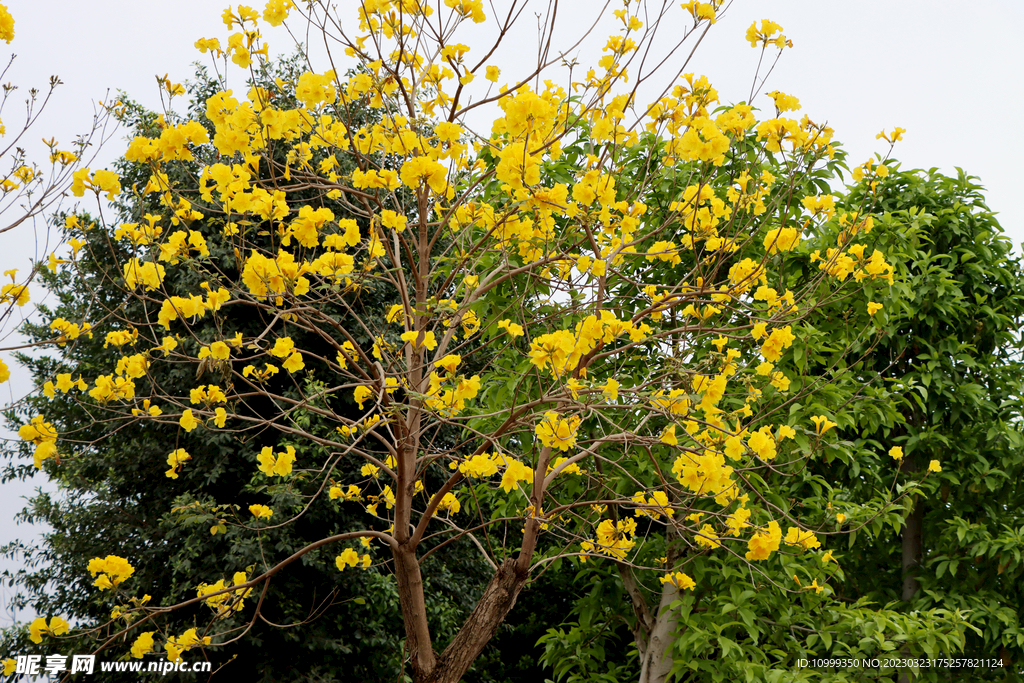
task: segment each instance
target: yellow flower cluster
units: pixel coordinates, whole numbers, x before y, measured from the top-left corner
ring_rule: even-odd
[[[687,590],[685,589],[692,590],[696,587],[696,584],[691,577],[682,572],[674,572],[663,575],[659,580],[663,584],[668,584],[670,583],[680,589]]]
[[[735,483],[732,478],[734,470],[732,466],[726,465],[724,455],[709,449],[697,454],[686,452],[680,454],[673,463],[672,471],[678,482],[695,494],[714,498],[719,504],[726,505],[735,497]]]
[[[341,554],[336,557],[336,565],[340,572],[349,567],[355,567],[361,564],[363,568],[368,568],[372,562],[372,558],[368,553],[361,556],[353,548],[346,548]]]
[[[28,423],[19,428],[18,434],[21,439],[35,444],[34,463],[37,468],[41,468],[43,461],[49,458],[57,457],[56,439],[58,435],[51,423],[45,421],[43,416],[37,415]]]
[[[258,519],[268,519],[273,515],[273,511],[270,507],[260,504],[253,504],[248,507],[251,514]]]
[[[92,337],[91,324],[87,322],[80,324],[72,323],[62,318],[55,318],[50,325],[50,329],[58,333],[57,337],[54,341],[60,346],[65,346],[67,342],[77,339],[79,336],[84,334],[91,338]]]
[[[576,446],[576,433],[582,419],[576,414],[566,419],[562,419],[556,411],[547,411],[542,421],[535,426],[535,434],[544,446],[566,451]]]
[[[625,560],[627,553],[634,548],[636,542],[634,537],[636,532],[637,524],[634,518],[627,518],[616,522],[609,519],[602,520],[597,529],[594,542],[585,541],[580,545],[583,553],[599,552],[619,560]]]
[[[94,558],[89,561],[87,568],[91,575],[95,577],[94,585],[102,591],[119,585],[134,573],[134,568],[126,559],[113,555],[109,555],[104,558]]]
[[[182,661],[181,654],[195,647],[211,644],[211,636],[199,637],[196,628],[190,628],[180,636],[176,637],[172,636],[168,638],[165,644],[166,656],[169,661],[178,662]],[[139,645],[141,650],[145,642]]]
[[[458,356],[450,355],[438,362],[438,366],[445,367],[445,362],[451,367],[448,377],[442,377],[439,373],[431,372],[424,402],[425,407],[436,412],[441,415],[450,416],[457,415],[465,409],[466,401],[472,400],[478,395],[481,385],[481,379],[478,374],[468,378],[462,375],[456,376],[451,375],[458,361],[452,360]],[[444,382],[450,382],[451,388],[444,388]]]
[[[210,595],[231,587],[245,584],[248,580],[246,572],[235,572],[232,579],[232,584],[227,584],[223,578],[212,584],[202,583],[197,588],[197,597],[204,598],[204,602],[216,612],[239,611],[244,608],[244,599],[250,595],[253,589],[252,587],[225,592],[218,595]]]
[[[258,469],[268,477],[277,476],[284,477],[292,473],[293,464],[296,456],[295,450],[293,446],[287,445],[284,452],[279,452],[275,455],[271,447],[263,447],[260,454],[257,457],[259,465]]]
[[[813,532],[800,529],[796,527],[788,527],[784,542],[789,545],[799,546],[803,549],[806,550],[820,547],[820,543]]]
[[[57,636],[62,635],[68,632],[70,627],[67,621],[60,617],[55,617],[51,618],[48,625],[45,617],[37,617],[30,625],[30,640],[37,644],[41,644],[43,635]],[[5,675],[7,674],[5,669]]]
[[[191,460],[191,455],[185,449],[179,448],[173,451],[168,455],[167,462],[169,469],[165,473],[166,477],[174,479],[178,479],[178,474],[186,461]]]
[[[56,377],[56,382],[48,381],[44,384],[43,393],[49,398],[53,398],[58,389],[62,393],[67,393],[71,388],[76,388],[80,391],[84,391],[89,387],[81,376],[76,380],[72,380],[72,373],[58,373]],[[3,377],[0,377],[0,381],[2,381]]]
[[[14,39],[14,20],[6,6],[0,4],[0,38],[9,44]]]
[[[778,523],[774,520],[768,523],[766,530],[758,531],[754,535],[748,542],[748,550],[745,556],[747,560],[764,560],[768,558],[772,552],[778,550],[782,537],[781,530]]]
[[[631,500],[634,504],[645,507],[640,508],[635,511],[635,516],[647,516],[655,520],[660,520],[662,513],[669,517],[673,516],[673,511],[669,506],[669,501],[666,492],[660,490],[652,491],[651,496],[646,496],[645,491],[639,491],[634,494]]]

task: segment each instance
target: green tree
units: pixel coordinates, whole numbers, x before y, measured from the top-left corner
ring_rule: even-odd
[[[961,171],[953,178],[934,169],[927,171],[895,171],[880,182],[872,196],[882,225],[900,227],[883,234],[900,235],[906,271],[898,296],[887,307],[881,332],[865,363],[871,371],[890,377],[889,389],[898,400],[903,420],[889,429],[879,429],[878,423],[862,419],[855,425],[860,439],[872,445],[879,458],[868,467],[842,473],[856,497],[866,480],[895,481],[897,486],[922,477],[934,460],[942,470],[930,474],[924,488],[911,499],[898,535],[891,541],[857,545],[847,554],[845,596],[866,598],[880,604],[898,602],[903,613],[940,608],[961,610],[969,623],[963,652],[968,656],[1006,661],[1006,666],[972,672],[973,680],[1017,680],[1024,654],[1021,541],[1024,536],[1024,442],[1021,398],[1024,393],[1024,365],[1021,358],[1021,322],[1024,315],[1024,266],[986,203],[979,182]],[[920,671],[921,680],[949,680],[959,673]],[[893,447],[899,448],[893,459],[882,455]]]
[[[959,212],[982,227],[971,238],[991,256],[986,304],[996,311],[1001,333],[986,344],[992,376],[968,391],[1003,411],[999,417],[974,411],[961,412],[961,429],[994,435],[992,419],[1001,426],[1004,456],[1013,460],[1019,422],[1013,397],[1018,377],[1012,323],[1022,287],[1017,260],[1011,258],[992,216],[983,210],[978,189],[961,181],[959,194],[949,194],[957,181],[919,172],[896,172],[874,166],[865,179],[838,196],[835,220],[823,225],[819,234],[825,244],[843,242],[858,214],[878,203],[858,251],[900,254],[892,292],[868,281],[863,298],[828,293],[816,318],[803,320],[786,360],[799,370],[793,382],[808,382],[797,401],[784,396],[771,406],[798,422],[825,413],[837,423],[838,440],[816,444],[814,435],[797,435],[799,451],[818,453],[774,465],[788,476],[772,488],[771,503],[780,511],[808,519],[828,550],[817,572],[794,553],[783,553],[757,575],[739,558],[692,542],[680,544],[680,552],[700,557],[694,595],[675,596],[643,586],[626,566],[585,569],[580,578],[596,574],[593,593],[577,601],[570,619],[544,636],[545,660],[560,681],[619,680],[643,669],[644,647],[656,614],[670,613],[673,627],[665,634],[673,661],[666,664],[676,679],[817,680],[835,673],[800,668],[797,660],[831,656],[850,659],[879,658],[895,652],[934,659],[942,652],[974,652],[976,607],[938,593],[908,611],[883,577],[901,581],[900,564],[879,558],[899,548],[898,533],[916,502],[905,493],[922,484],[922,498],[943,490],[934,472],[920,485],[928,461],[917,475],[894,482],[895,471],[889,449],[903,440],[910,419],[904,387],[915,386],[913,373],[925,365],[918,357],[895,365],[892,344],[908,344],[907,326],[931,329],[933,321],[918,321],[915,305],[938,286],[952,291],[950,273],[923,265],[933,252],[927,227]],[[796,291],[825,267],[838,266],[818,243],[798,251],[790,285]],[[887,198],[901,182],[928,197],[897,210]],[[640,660],[608,662],[604,654],[633,639]],[[887,667],[845,673],[857,680],[890,680],[900,671]],[[981,297],[963,297],[958,288],[952,300],[964,308]],[[950,234],[948,228],[933,225],[938,234]],[[968,309],[963,315],[974,321],[979,317]],[[1004,386],[987,388],[999,376]],[[846,275],[857,279],[855,265]],[[935,279],[922,283],[922,272]]]

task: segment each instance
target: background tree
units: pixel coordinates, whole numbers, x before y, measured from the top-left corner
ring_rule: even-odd
[[[348,578],[358,565],[397,593],[405,636],[403,656],[414,681],[458,681],[489,643],[531,577],[574,558],[623,564],[667,606],[715,566],[700,549],[711,548],[777,586],[776,568],[760,564],[782,551],[816,583],[827,579],[811,524],[821,524],[779,494],[834,435],[831,416],[791,409],[817,381],[785,357],[799,330],[833,300],[861,301],[863,281],[892,284],[892,268],[881,251],[867,250],[870,225],[860,216],[834,217],[829,199],[809,194],[815,171],[833,155],[828,127],[783,116],[796,99],[774,92],[775,115],[758,123],[749,104],[721,107],[707,79],[685,73],[648,108],[638,104],[626,78],[644,83],[643,56],[669,15],[615,11],[621,29],[606,42],[601,63],[567,92],[550,81],[529,86],[554,58],[495,92],[472,82],[501,80],[500,72],[455,40],[465,22],[486,20],[479,1],[450,0],[443,12],[414,0],[361,6],[358,35],[348,35],[346,19],[315,5],[306,20],[360,64],[352,74],[304,72],[294,84],[297,107],[281,96],[291,86],[258,82],[266,54],[253,9],[227,10],[228,44],[205,38],[196,44],[251,71],[245,100],[225,89],[204,101],[213,135],[198,121],[168,116],[159,131],[133,139],[125,159],[150,165],[158,209],[114,230],[117,269],[106,271],[91,327],[121,353],[80,385],[72,373],[52,383],[90,414],[84,426],[39,413],[19,430],[43,468],[89,458],[108,435],[137,424],[175,430],[165,477],[178,480],[201,467],[195,446],[228,434],[240,461],[249,463],[248,506],[183,491],[172,516],[185,526],[198,520],[261,556],[256,567],[234,553],[219,554],[220,572],[203,578],[197,595],[174,605],[144,605],[134,567],[147,558],[100,554],[86,566],[96,586],[122,616],[96,627],[100,650],[129,638],[135,658],[157,649],[169,658],[245,636],[267,615],[279,577],[298,563],[333,564]],[[424,587],[431,558],[458,541],[486,555],[492,576],[467,618],[449,638],[431,616]],[[664,680],[676,613],[654,605],[637,638],[644,680]],[[336,512],[340,505],[362,515],[359,530],[328,532],[292,554],[274,536]],[[778,26],[766,20],[746,32],[752,46],[779,51],[789,44]],[[710,26],[721,3],[684,4],[693,40]],[[472,133],[467,114],[492,102],[501,110],[488,135]],[[181,634],[164,620],[169,611],[209,609],[212,614]],[[110,193],[106,175],[81,174],[72,192]],[[806,279],[801,237],[819,245],[817,275]],[[87,333],[81,319],[54,327],[58,343]],[[261,15],[270,25],[282,22],[290,4],[274,0]],[[366,302],[375,295],[397,303],[375,311]],[[379,110],[379,118],[358,120],[353,110]],[[513,27],[514,5],[494,45]],[[169,383],[175,372],[192,387]]]
[[[950,470],[946,452],[934,452],[915,477],[896,481],[889,450],[906,439],[907,423],[916,419],[904,392],[924,364],[890,348],[893,344],[910,344],[907,327],[932,331],[935,320],[919,324],[918,301],[934,302],[934,291],[946,291],[943,310],[980,300],[994,315],[985,324],[1002,336],[984,345],[990,352],[980,356],[994,373],[980,382],[986,389],[963,389],[1002,409],[961,412],[961,432],[1000,434],[1004,457],[1012,460],[1019,420],[1012,397],[1019,374],[1011,331],[1021,285],[1019,268],[990,213],[984,209],[978,187],[933,173],[888,171],[899,164],[882,160],[854,169],[857,182],[835,202],[838,219],[820,236],[842,242],[843,219],[879,201],[869,224],[876,226],[865,242],[896,257],[898,276],[891,296],[868,283],[864,298],[834,297],[821,303],[818,317],[803,322],[785,359],[813,381],[800,400],[783,406],[792,416],[829,411],[842,438],[828,443],[774,491],[784,509],[797,510],[832,547],[823,559],[828,585],[782,552],[776,561],[782,578],[774,591],[765,580],[746,586],[747,567],[731,556],[699,548],[706,573],[694,577],[700,588],[679,600],[672,645],[676,680],[704,680],[709,677],[763,680],[815,679],[836,673],[801,669],[796,660],[815,657],[884,658],[889,653],[934,659],[942,653],[974,651],[975,614],[992,612],[990,603],[983,610],[937,592],[910,611],[899,601],[900,562],[891,560],[905,517],[916,505],[899,493],[937,460],[944,476]],[[592,594],[578,601],[570,619],[544,636],[545,660],[559,680],[619,680],[634,664],[606,660],[604,653],[628,643],[631,632],[641,631],[655,597],[625,573],[619,578],[608,568],[586,568],[580,576],[598,574]],[[944,260],[950,234],[958,235],[992,258],[984,277],[987,294],[967,297],[948,270],[935,268],[930,259]],[[821,252],[808,246],[792,254],[804,267],[792,275],[797,283],[819,273]],[[858,680],[890,680],[901,671],[886,667],[844,673]],[[973,234],[939,225],[961,214],[976,224]],[[1016,637],[1014,630],[984,625],[999,643]],[[953,671],[917,671],[928,680],[960,675]],[[972,349],[960,345],[960,360],[977,368]],[[925,494],[942,491],[936,473],[930,473]],[[896,205],[890,200],[895,187],[907,203]],[[931,231],[947,240],[940,248],[932,245]],[[835,536],[850,529],[848,553],[846,540]],[[992,673],[1013,678],[1013,668]]]
[[[887,309],[877,343],[866,362],[870,371],[892,375],[889,389],[898,399],[903,420],[889,431],[870,419],[858,419],[859,436],[881,456],[868,466],[831,472],[847,477],[855,498],[883,478],[895,479],[898,485],[920,478],[932,460],[941,460],[941,471],[931,474],[925,488],[912,499],[899,530],[899,543],[856,544],[847,556],[845,594],[884,604],[897,602],[903,614],[940,607],[960,610],[973,627],[966,631],[965,652],[972,656],[1006,661],[1005,667],[975,671],[970,675],[976,680],[1015,680],[1020,674],[1024,636],[1021,631],[1020,540],[1024,530],[1020,484],[1024,455],[1021,431],[1021,317],[1024,312],[1024,271],[995,216],[985,204],[981,186],[961,170],[954,178],[935,171],[894,171],[873,190],[881,223],[901,229],[887,230],[907,269],[900,294]],[[921,680],[949,680],[949,673],[920,671]],[[896,447],[887,463],[881,445]]]

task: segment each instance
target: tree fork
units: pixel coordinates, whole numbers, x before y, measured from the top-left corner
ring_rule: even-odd
[[[414,676],[415,683],[458,683],[475,660],[494,636],[498,628],[513,607],[528,577],[528,572],[519,571],[515,558],[508,558],[501,564],[474,609],[452,641],[438,658],[432,672],[421,677]]]

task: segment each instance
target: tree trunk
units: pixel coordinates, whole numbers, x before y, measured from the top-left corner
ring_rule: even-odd
[[[673,659],[670,653],[670,647],[673,641],[672,635],[676,630],[678,622],[678,610],[670,608],[670,604],[679,598],[679,589],[673,583],[665,583],[662,589],[659,605],[643,656],[639,683],[665,683],[672,668]]]
[[[909,601],[915,596],[919,589],[919,583],[917,577],[917,570],[922,558],[922,528],[923,518],[922,503],[921,499],[915,499],[913,511],[907,516],[902,538],[902,597],[903,601]]]
[[[623,580],[630,595],[638,621],[637,628],[634,633],[641,659],[641,670],[639,683],[665,683],[671,671],[673,663],[671,648],[678,625],[678,610],[670,607],[671,603],[679,599],[681,590],[671,582],[663,584],[658,605],[653,613],[637,603],[644,600],[631,574],[628,581]],[[674,568],[679,557],[678,544],[678,534],[670,521],[665,527],[666,545],[666,567]],[[628,568],[620,566],[620,571],[630,572]]]
[[[919,496],[913,499],[914,507],[911,513],[907,516],[902,536],[902,600],[908,602],[913,599],[919,589],[917,573],[922,557],[923,502]],[[899,678],[899,683],[910,683],[910,674],[904,671]],[[902,656],[910,658],[909,648],[905,646],[901,651]],[[916,471],[913,466],[905,465],[906,471]]]
[[[428,680],[436,668],[436,660],[432,645],[427,619],[422,577],[418,559],[415,554],[407,545],[401,545],[393,554],[395,562],[395,572],[399,591],[400,605],[406,632],[406,646],[409,656],[414,681]]]
[[[528,577],[528,573],[517,571],[516,559],[508,559],[503,562],[488,585],[475,608],[455,637],[437,660],[432,672],[417,676],[414,668],[414,683],[458,683],[475,660],[490,641],[515,602]]]

